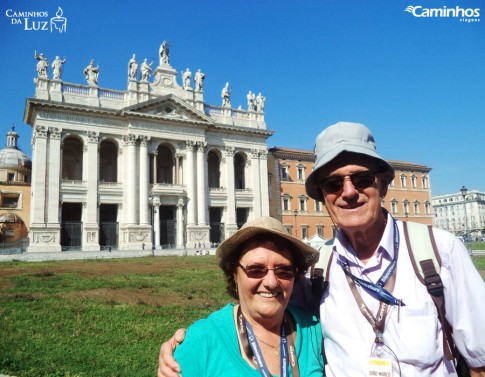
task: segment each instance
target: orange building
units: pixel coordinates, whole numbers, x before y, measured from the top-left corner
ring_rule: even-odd
[[[268,159],[270,215],[280,220],[293,235],[300,239],[309,239],[317,235],[326,239],[331,239],[337,229],[322,203],[307,196],[305,189],[305,179],[312,171],[314,160],[314,155],[312,151],[275,147],[269,149]],[[431,190],[429,176],[430,167],[406,162],[388,160],[395,170],[395,180],[390,184],[388,193],[382,205],[398,219],[413,221],[432,225]]]
[[[0,151],[0,250],[11,252],[16,249],[20,250],[24,250],[27,244],[28,228],[30,224],[31,168],[31,161],[23,152],[18,149],[17,144],[18,135],[12,126],[12,131],[7,133],[7,147]]]

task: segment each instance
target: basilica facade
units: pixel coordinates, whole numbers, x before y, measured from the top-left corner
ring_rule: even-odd
[[[231,107],[229,83],[222,89],[220,106],[205,104],[204,99],[204,75],[199,69],[194,75],[188,70],[180,73],[181,84],[177,83],[178,73],[170,64],[168,45],[164,43],[159,48],[160,65],[153,69],[146,59],[139,65],[134,54],[128,63],[127,90],[121,91],[101,88],[98,83],[99,68],[93,62],[84,69],[86,84],[62,82],[63,61],[51,65],[54,70],[49,79],[47,57],[38,56],[35,97],[27,99],[24,121],[32,127],[32,192],[28,252],[73,250],[94,251],[110,248],[122,250],[139,250],[153,248],[190,248],[222,242],[248,220],[269,214],[267,155],[266,139],[274,133],[266,129],[264,117],[264,96],[248,93],[248,109]]]

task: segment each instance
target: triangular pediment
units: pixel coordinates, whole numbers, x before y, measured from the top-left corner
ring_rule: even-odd
[[[175,121],[179,121],[193,123],[207,123],[212,124],[213,122],[208,116],[174,95],[170,94],[165,96],[159,97],[121,109],[124,115],[130,115],[153,118]]]

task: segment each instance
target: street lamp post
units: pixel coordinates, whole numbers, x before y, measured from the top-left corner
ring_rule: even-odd
[[[472,252],[471,244],[468,237],[468,220],[466,204],[466,197],[468,189],[463,186],[460,190],[462,195],[464,204],[465,222],[465,237],[464,241],[470,255],[473,255]]]
[[[295,217],[295,236],[297,239],[297,220],[298,210],[295,209],[293,212]]]

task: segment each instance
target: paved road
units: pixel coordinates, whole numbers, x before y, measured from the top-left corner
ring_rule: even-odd
[[[42,252],[14,254],[0,255],[0,262],[5,261],[23,261],[34,262],[58,260],[70,260],[93,259],[130,258],[152,256],[175,256],[196,255],[196,250],[194,249],[189,250],[179,249],[158,249],[153,251],[151,250],[142,250],[106,251],[102,251],[90,252],[86,251],[47,252]],[[214,247],[209,249],[204,249],[203,254],[215,255],[215,251]]]
[[[65,252],[42,252],[14,254],[4,255],[0,255],[0,262],[5,261],[23,261],[34,262],[60,260],[71,260],[94,259],[130,258],[153,256],[177,256],[196,255],[196,250],[194,249],[189,250],[179,249],[162,249],[154,251],[153,255],[151,250],[114,251],[80,252],[75,252],[71,251]],[[204,254],[215,255],[215,248],[204,249]],[[472,255],[485,255],[485,250],[474,250]]]

